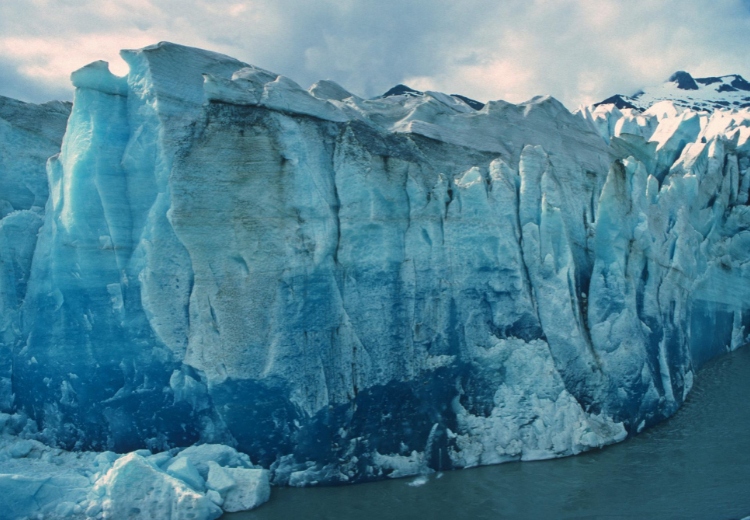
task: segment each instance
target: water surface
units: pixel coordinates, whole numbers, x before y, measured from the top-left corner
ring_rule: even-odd
[[[447,519],[580,519],[732,519],[750,516],[750,346],[710,362],[702,369],[684,406],[674,417],[622,443],[573,457],[546,461],[514,463],[448,472],[429,476],[425,485],[416,486],[413,478],[339,487],[294,488],[274,488],[271,501],[255,511],[225,515],[224,520],[350,519],[354,520]]]

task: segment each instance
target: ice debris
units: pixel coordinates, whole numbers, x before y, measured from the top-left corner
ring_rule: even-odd
[[[215,519],[227,512],[245,511],[259,506],[270,498],[270,488],[267,470],[252,466],[247,456],[228,446],[206,444],[154,454],[145,449],[123,455],[110,452],[68,451],[50,447],[30,437],[44,437],[36,429],[34,423],[19,415],[0,414],[0,502],[3,506],[0,518],[10,520],[33,518],[66,519],[82,519],[203,520]],[[223,475],[224,479],[216,479],[217,474]],[[202,475],[195,465],[204,470]]]

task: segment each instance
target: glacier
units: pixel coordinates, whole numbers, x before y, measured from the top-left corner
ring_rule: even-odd
[[[697,368],[709,359],[745,343],[749,332],[750,256],[750,111],[746,108],[695,110],[666,100],[642,110],[601,103],[572,113],[552,97],[542,96],[517,105],[501,101],[482,104],[461,96],[401,89],[376,99],[362,99],[329,80],[305,89],[282,76],[216,53],[164,42],[122,54],[130,69],[125,78],[111,74],[106,62],[95,62],[73,73],[74,103],[24,107],[31,131],[0,109],[0,205],[3,334],[0,338],[0,402],[6,447],[0,454],[0,486],[21,497],[38,492],[26,469],[57,459],[68,472],[44,484],[49,503],[19,500],[17,515],[114,517],[136,508],[141,516],[216,518],[222,511],[253,508],[268,498],[268,484],[298,486],[355,482],[511,461],[561,457],[616,442],[674,414],[690,390]],[[232,449],[231,462],[188,459],[181,452]]]

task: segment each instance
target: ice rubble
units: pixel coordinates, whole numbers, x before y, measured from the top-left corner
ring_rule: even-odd
[[[9,519],[32,518],[70,518],[203,520],[219,518],[224,511],[231,512],[251,509],[267,501],[270,495],[268,471],[251,465],[249,457],[227,446],[207,444],[155,454],[144,449],[121,456],[112,452],[72,452],[50,447],[34,439],[39,436],[33,423],[19,415],[0,414],[0,495],[3,507],[0,518]]]
[[[641,112],[602,105],[572,114],[554,99],[540,96],[518,106],[496,100],[478,110],[460,98],[433,92],[362,99],[325,80],[306,90],[288,79],[218,54],[166,43],[123,54],[131,72],[119,79],[100,61],[72,74],[77,93],[60,154],[48,162],[49,196],[30,272],[1,345],[13,394],[3,404],[4,411],[26,414],[39,426],[38,440],[66,449],[129,452],[145,448],[157,451],[201,443],[232,445],[267,469],[272,483],[298,485],[357,481],[475,465],[569,455],[617,441],[673,413],[689,392],[697,365],[747,340],[750,242],[748,111],[696,113],[668,102]],[[91,488],[110,498],[132,474],[141,474],[175,505],[220,503],[249,508],[267,496],[264,485],[250,486],[250,474],[215,466],[209,458],[158,464],[137,452],[119,458]],[[220,495],[232,478],[246,494]],[[13,239],[33,246],[35,229]]]

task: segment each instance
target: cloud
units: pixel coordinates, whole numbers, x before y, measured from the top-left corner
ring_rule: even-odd
[[[67,100],[72,99],[72,93],[68,85],[63,85],[56,81],[49,82],[39,79],[30,79],[27,74],[18,70],[24,66],[20,63],[2,56],[0,56],[0,95],[23,100],[41,102],[54,99]]]
[[[382,0],[376,3],[363,0],[195,0],[30,0],[26,2],[4,2],[0,8],[0,94],[36,101],[70,96],[69,72],[95,59],[111,60],[114,71],[125,72],[116,52],[121,48],[134,48],[165,40],[216,50],[288,76],[305,86],[321,78],[333,79],[357,94],[374,97],[400,81],[414,86],[462,94],[482,100],[498,99],[519,102],[538,94],[552,94],[571,108],[618,93],[631,93],[645,85],[660,82],[676,70],[687,70],[697,76],[731,73],[748,74],[746,52],[750,28],[750,0],[501,0]]]

